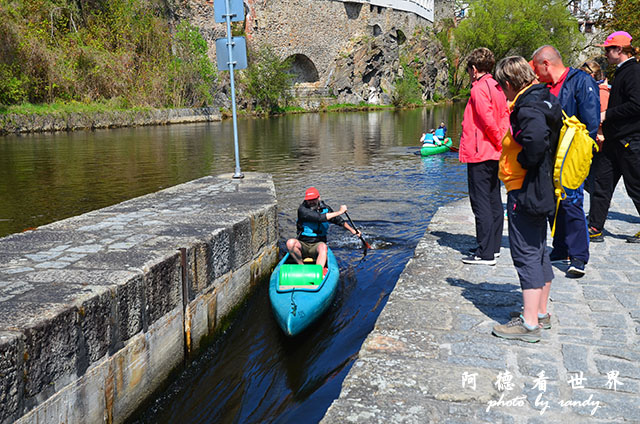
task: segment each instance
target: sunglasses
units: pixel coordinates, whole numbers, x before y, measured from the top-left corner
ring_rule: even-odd
[[[587,69],[589,73],[594,74],[594,72],[590,66],[585,62],[581,67],[581,68],[585,68]]]

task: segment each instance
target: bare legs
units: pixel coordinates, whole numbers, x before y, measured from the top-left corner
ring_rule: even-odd
[[[303,264],[302,250],[302,246],[299,240],[295,239],[289,239],[286,244],[286,245],[291,257],[299,264]],[[320,242],[316,247],[317,251],[316,264],[320,265],[324,268],[326,264],[327,260],[327,255],[328,249],[326,243]]]
[[[543,287],[535,289],[529,289],[523,290],[523,300],[524,306],[523,315],[525,322],[529,325],[538,325],[538,314],[546,314],[551,282],[547,282]]]

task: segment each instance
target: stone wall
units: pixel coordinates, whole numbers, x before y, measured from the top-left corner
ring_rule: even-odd
[[[122,422],[167,379],[172,370],[180,369],[220,327],[220,323],[245,297],[257,283],[266,279],[277,260],[277,217],[275,191],[271,178],[264,174],[246,174],[243,180],[233,180],[230,175],[207,177],[33,230],[0,239],[0,423],[75,423]]]
[[[446,95],[448,79],[446,59],[438,42],[427,34],[434,23],[414,13],[371,4],[361,0],[351,2],[327,0],[245,0],[246,19],[244,23],[244,30],[250,46],[257,47],[263,45],[270,45],[282,59],[292,58],[297,83],[315,84],[315,89],[329,88],[335,103],[356,103],[363,101],[375,104],[390,104],[395,79],[399,76],[399,46],[406,41],[417,45],[427,39],[429,46],[418,46],[415,52],[432,54],[423,58],[426,65],[415,72],[428,79],[421,81],[424,91],[423,99],[432,99],[435,93]],[[188,8],[183,10],[182,16],[188,16],[192,23],[199,27],[210,47],[210,57],[215,58],[214,39],[225,36],[225,25],[214,23],[213,10],[200,0],[191,0]],[[435,20],[453,17],[453,0],[436,0],[433,4]],[[362,54],[351,54],[363,44],[368,44]],[[318,96],[314,94],[311,104],[321,103],[328,99],[316,100]],[[370,84],[369,77],[373,71],[379,77]],[[297,104],[310,103],[300,99],[296,99]],[[336,80],[340,80],[340,87],[335,87]],[[357,71],[366,68],[366,72],[362,74]]]
[[[221,114],[213,108],[141,110],[118,111],[83,113],[62,113],[45,115],[37,114],[24,115],[16,114],[8,114],[0,115],[0,135],[12,133],[41,132],[83,130],[152,125],[163,125],[180,123],[221,121]]]

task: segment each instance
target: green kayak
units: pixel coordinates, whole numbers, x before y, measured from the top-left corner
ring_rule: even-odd
[[[428,143],[423,144],[420,151],[421,156],[427,156],[447,152],[451,150],[452,142],[451,138],[447,137],[443,144],[439,145]]]

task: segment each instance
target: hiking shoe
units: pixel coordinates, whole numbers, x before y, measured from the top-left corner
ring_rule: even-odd
[[[570,262],[570,258],[565,254],[566,255],[559,255],[555,253],[552,251],[550,254],[550,262],[553,263],[560,264],[569,265]]]
[[[640,243],[640,232],[639,232],[634,235],[629,237],[628,237],[626,241],[629,243]]]
[[[589,238],[590,242],[602,242],[604,241],[604,237],[602,233],[603,232],[599,230],[594,227],[590,227],[588,228]]]
[[[480,257],[473,255],[462,259],[462,262],[466,264],[471,264],[490,265],[496,265],[496,259],[483,259]]]
[[[570,266],[567,271],[567,275],[570,276],[577,278],[581,277],[585,275],[585,262],[581,260],[576,258],[572,258],[570,262]]]
[[[475,256],[475,252],[476,253],[478,248],[477,247],[475,248],[469,249],[469,251],[468,251],[470,255]],[[494,259],[496,259],[500,257],[501,253],[500,251],[495,253],[494,254]]]
[[[551,327],[550,314],[548,313],[543,317],[542,318],[538,317],[538,322],[539,326],[543,329],[551,329]],[[522,310],[518,311],[514,311],[510,312],[510,318],[516,318],[521,317],[522,311]]]
[[[493,327],[492,334],[499,337],[507,339],[518,340],[534,343],[540,341],[541,337],[541,328],[539,326],[532,330],[527,329],[524,325],[523,319],[519,316],[502,325],[497,325]]]

